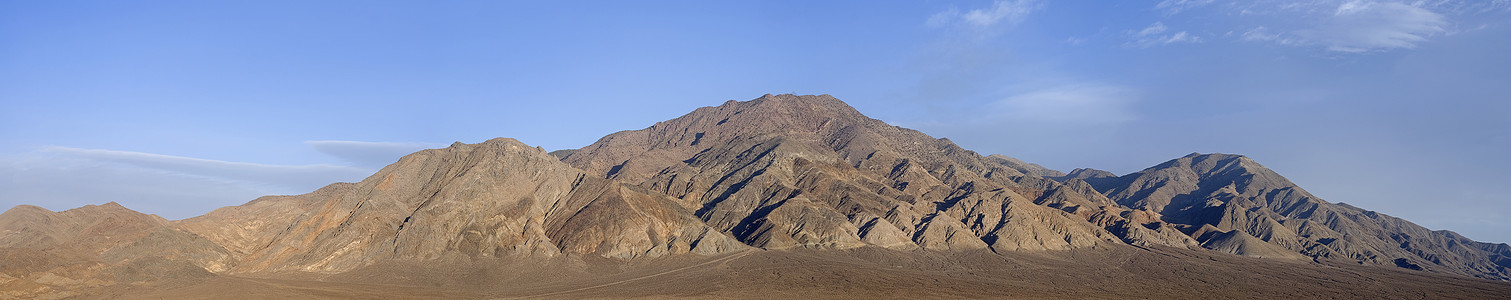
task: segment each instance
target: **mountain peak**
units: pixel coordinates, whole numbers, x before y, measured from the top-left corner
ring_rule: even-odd
[[[1192,153],[1182,158],[1190,158],[1194,160],[1240,160],[1253,162],[1252,159],[1244,155],[1238,154],[1216,153],[1208,153],[1204,154],[1200,153]]]
[[[1026,174],[1032,174],[1036,176],[1047,177],[1062,177],[1067,175],[1057,170],[1050,169],[1037,164],[1025,162],[1016,158],[1000,154],[993,154],[986,156],[986,159],[1002,164]],[[948,139],[941,138],[940,141],[948,141]]]
[[[1215,237],[1207,235],[1195,236],[1206,248],[1230,253],[1271,257],[1291,252],[1313,257],[1408,268],[1442,268],[1438,271],[1502,280],[1511,279],[1511,269],[1496,263],[1496,257],[1503,257],[1511,251],[1451,234],[1434,232],[1400,219],[1340,203],[1331,203],[1321,200],[1272,170],[1243,155],[1215,153],[1209,154],[1193,153],[1117,179],[1089,181],[1100,191],[1117,203],[1133,208],[1149,209],[1162,215],[1162,220],[1192,230],[1208,226],[1231,234]]]
[[[766,116],[788,119],[826,118],[843,117],[863,117],[859,112],[845,102],[826,94],[820,95],[806,95],[784,94],[777,95],[767,94],[758,98],[743,102],[726,102],[724,107],[734,108],[737,112],[750,111],[770,110],[779,114],[774,116]],[[728,106],[735,103],[737,106]]]
[[[747,101],[728,101],[716,107],[702,107],[675,119],[664,121],[640,130],[623,131],[608,135],[593,144],[573,152],[561,160],[596,175],[623,179],[633,183],[668,166],[675,165],[708,148],[751,140],[764,140],[777,138],[813,141],[834,140],[833,136],[844,130],[857,131],[896,130],[878,120],[868,118],[847,104],[829,95],[816,95],[769,94]],[[617,174],[631,174],[626,177],[612,177]]]
[[[1265,172],[1269,170],[1252,159],[1243,155],[1219,153],[1192,153],[1185,156],[1167,161],[1144,170],[1138,173],[1155,172],[1166,169],[1186,169],[1202,177],[1217,176],[1223,174],[1232,175],[1236,173],[1260,173]]]
[[[770,101],[840,101],[828,94],[812,95],[802,95],[787,93],[789,94],[769,94],[769,93],[752,100],[761,102]]]
[[[1071,179],[1093,180],[1107,178],[1116,178],[1117,175],[1108,171],[1090,168],[1077,168],[1063,176],[1053,177],[1057,180],[1064,181]]]
[[[1243,159],[1252,160],[1244,155],[1238,154],[1216,153],[1203,153],[1193,152],[1178,159],[1206,160],[1211,159],[1219,160],[1236,159]]]
[[[42,207],[31,205],[21,204],[23,205],[18,205],[11,208],[4,213],[0,215],[13,214],[45,213],[53,213],[53,211],[47,209]]]

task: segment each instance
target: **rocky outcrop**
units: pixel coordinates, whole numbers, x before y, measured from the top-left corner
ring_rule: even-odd
[[[53,212],[40,207],[25,205],[15,207],[0,215],[0,246],[4,248],[53,249],[66,249],[73,252],[96,255],[125,241],[129,242],[146,234],[157,227],[165,224],[169,221],[157,216],[144,214],[127,209],[113,201],[102,205],[91,205],[59,212]]]
[[[352,192],[355,183],[335,183],[307,194],[287,196],[264,196],[242,205],[219,208],[204,215],[179,221],[173,227],[197,235],[225,248],[234,260],[239,260],[271,243],[278,233],[288,230],[292,221],[318,208],[322,203],[334,200],[341,195]]]
[[[643,129],[614,133],[565,157],[563,161],[598,176],[622,181],[672,196],[713,227],[730,233],[750,245],[767,248],[803,247],[840,248],[869,245],[900,249],[991,249],[1003,251],[1055,250],[1117,243],[1121,238],[1107,229],[1119,227],[1162,228],[1163,223],[1132,224],[1119,215],[1123,210],[1081,181],[1076,188],[1042,177],[1066,175],[1006,156],[983,156],[959,147],[951,142],[869,118],[830,96],[767,95],[750,101],[729,101],[720,106],[700,108],[684,116]],[[1195,241],[1179,240],[1159,243],[1195,248]],[[1086,222],[1099,212],[1108,227]],[[1161,235],[1133,233],[1135,239],[1161,239]],[[803,224],[804,231],[791,230],[782,224]],[[772,214],[785,214],[783,222],[772,222]],[[891,233],[895,228],[907,242]]]
[[[1106,178],[1115,178],[1118,176],[1113,173],[1102,170],[1087,168],[1078,168],[1073,170],[1069,173],[1061,176],[1045,176],[1060,181],[1067,181],[1072,179],[1089,180],[1094,180]]]
[[[1298,253],[1265,241],[1253,236],[1242,230],[1232,230],[1234,231],[1214,233],[1201,246],[1206,248],[1221,252],[1259,258],[1298,259],[1307,259],[1309,258]]]
[[[542,150],[508,139],[495,139],[479,144],[455,144],[447,148],[422,151],[408,156],[349,188],[337,187],[328,195],[310,195],[316,199],[325,198],[317,207],[292,218],[291,225],[267,238],[270,243],[249,252],[233,272],[251,272],[292,270],[324,273],[339,272],[390,259],[434,259],[451,256],[492,257],[546,257],[569,253],[618,258],[650,257],[682,253],[719,253],[741,249],[745,246],[716,230],[712,230],[670,198],[605,179],[593,177],[560,162]],[[295,202],[308,200],[286,199]]]
[[[1025,174],[1029,174],[1041,177],[1060,177],[1067,176],[1067,174],[1056,170],[1049,169],[1040,165],[1032,163],[1028,163],[1018,159],[999,154],[994,154],[984,157],[987,161],[1003,165]]]
[[[131,283],[140,278],[113,276],[133,267],[130,263],[137,260],[118,259],[115,254],[133,251],[143,251],[124,256],[131,258],[152,258],[159,255],[157,249],[140,249],[128,247],[152,233],[169,222],[158,216],[143,214],[111,202],[103,205],[91,205],[59,212],[54,212],[40,207],[25,205],[15,207],[0,215],[0,298],[13,299],[42,298],[63,298],[79,295],[79,290],[117,283]],[[170,261],[174,267],[185,267],[203,272],[204,270],[183,261]]]
[[[1233,253],[1255,251],[1259,256],[1274,257],[1283,256],[1273,250],[1279,249],[1313,258],[1412,268],[1501,280],[1511,279],[1511,264],[1503,263],[1511,254],[1505,244],[1480,243],[1447,231],[1432,231],[1401,219],[1339,203],[1330,203],[1317,198],[1273,171],[1244,156],[1224,154],[1192,154],[1135,173],[1097,183],[1097,188],[1119,204],[1161,213],[1161,220],[1179,225],[1208,248]]]

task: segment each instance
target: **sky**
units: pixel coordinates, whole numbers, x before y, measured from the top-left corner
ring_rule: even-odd
[[[335,181],[353,182],[413,151],[506,136],[551,150],[583,147],[612,132],[644,128],[702,107],[780,93],[831,94],[873,118],[945,138],[983,154],[1004,154],[1064,171],[1087,166],[1125,175],[1192,152],[1245,154],[1330,202],[1343,202],[1489,242],[1511,242],[1511,238],[1511,110],[1511,0],[1125,1],[521,1],[73,1],[0,1],[0,207],[28,204],[56,210],[114,201],[136,210],[178,220],[271,194],[302,194]]]

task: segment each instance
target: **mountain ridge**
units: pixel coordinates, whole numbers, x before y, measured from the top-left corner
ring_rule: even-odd
[[[766,95],[747,101],[727,101],[640,129],[612,133],[585,147],[547,152],[505,137],[409,154],[358,183],[334,183],[307,194],[263,197],[176,222],[131,211],[114,202],[55,213],[35,206],[17,206],[0,215],[0,254],[32,263],[1,269],[0,287],[27,295],[58,295],[134,282],[205,282],[219,276],[282,276],[336,278],[397,266],[443,262],[537,261],[581,267],[588,261],[673,261],[686,256],[731,257],[754,251],[818,251],[828,253],[869,253],[875,249],[922,255],[971,256],[1064,255],[1127,251],[1207,251],[1324,268],[1339,263],[1511,281],[1511,245],[1476,242],[1448,231],[1431,231],[1404,220],[1347,205],[1323,201],[1266,167],[1242,155],[1193,153],[1123,176],[1084,167],[1065,173],[999,154],[982,156],[950,141],[867,117],[833,96]],[[83,219],[110,221],[109,231]]]
[[[1124,206],[1145,208],[1162,213],[1165,221],[1180,225],[1188,233],[1219,231],[1224,232],[1241,231],[1267,243],[1318,259],[1331,259],[1466,275],[1499,280],[1511,280],[1511,252],[1504,251],[1506,245],[1477,242],[1445,230],[1433,231],[1404,220],[1345,204],[1330,203],[1316,197],[1273,171],[1242,155],[1193,153],[1116,179],[1099,181],[1097,189]],[[1235,249],[1226,249],[1230,253],[1246,255]]]

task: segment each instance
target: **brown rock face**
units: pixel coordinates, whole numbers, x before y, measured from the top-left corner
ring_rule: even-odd
[[[1040,176],[1064,176],[1059,172],[1000,155],[984,157],[947,141],[869,118],[830,96],[767,95],[748,102],[729,101],[720,106],[700,108],[687,115],[643,129],[612,134],[587,147],[571,152],[562,160],[597,177],[616,179],[678,198],[680,203],[717,230],[729,232],[749,245],[766,248],[849,248],[867,244],[892,248],[1030,250],[1056,250],[1116,243],[1124,237],[1143,243],[1195,248],[1196,243],[1180,234],[1143,234],[1142,230],[1176,231],[1157,221],[1135,224],[1121,215],[1126,211],[1085,185],[1079,190]],[[901,241],[890,230],[895,228],[908,242]],[[1103,222],[1096,224],[1086,222],[1094,216]],[[1133,233],[1120,236],[1107,229]]]
[[[54,212],[35,206],[17,206],[0,215],[0,298],[15,299],[38,298],[60,298],[78,295],[78,290],[116,283],[127,283],[151,280],[172,274],[153,274],[149,276],[130,276],[129,269],[150,267],[173,273],[196,270],[204,275],[209,273],[191,263],[163,258],[174,254],[160,251],[161,247],[134,247],[139,241],[158,237],[155,231],[169,222],[157,216],[138,213],[111,202],[103,205],[91,205],[59,212]]]
[[[1179,224],[1201,240],[1204,247],[1237,254],[1274,257],[1290,255],[1274,252],[1279,248],[1308,257],[1427,270],[1501,280],[1511,279],[1511,264],[1506,259],[1511,253],[1505,244],[1490,244],[1473,241],[1449,231],[1432,231],[1404,220],[1342,204],[1329,203],[1315,197],[1278,174],[1244,156],[1223,154],[1191,154],[1139,172],[1099,182],[1097,187],[1112,199],[1131,208],[1142,208],[1162,213],[1164,221]],[[1243,253],[1251,249],[1259,253]]]
[[[351,192],[355,184],[349,183],[336,183],[307,194],[292,196],[265,196],[239,206],[223,207],[201,216],[178,221],[174,226],[184,231],[191,232],[225,248],[235,261],[240,261],[250,254],[268,245],[278,233],[290,229],[291,221],[315,209],[324,202],[332,200],[342,194]],[[225,269],[209,268],[213,271],[219,272],[230,268],[227,265]]]
[[[48,249],[52,248],[69,249],[76,252],[97,254],[122,242],[138,238],[168,221],[156,216],[143,214],[125,208],[113,202],[102,205],[91,205],[59,212],[53,212],[39,207],[25,205],[15,207],[0,215],[0,229],[4,230],[0,238],[0,247],[13,248]]]
[[[266,199],[289,204],[267,204],[267,208],[248,207],[244,209],[286,212],[292,222],[252,240],[268,241],[265,246],[249,248],[235,272],[247,272],[291,270],[326,273],[346,271],[385,259],[434,259],[451,256],[492,257],[548,257],[564,253],[587,254],[618,258],[649,257],[683,253],[718,253],[744,248],[732,238],[706,226],[670,198],[585,174],[560,162],[543,151],[509,139],[496,139],[480,144],[455,144],[448,148],[422,151],[408,156],[359,183],[346,187],[329,187],[311,195],[284,199]],[[201,228],[213,236],[234,236],[246,228],[261,229],[260,223],[239,219],[229,210],[207,216],[239,221],[218,222],[229,226]],[[272,208],[282,206],[311,208],[296,215],[297,209]]]
[[[1015,158],[999,154],[986,155],[986,160],[1009,167],[1022,173],[1043,177],[1059,177],[1068,176],[1064,173],[1059,171],[1046,168],[1037,164],[1028,163]]]

